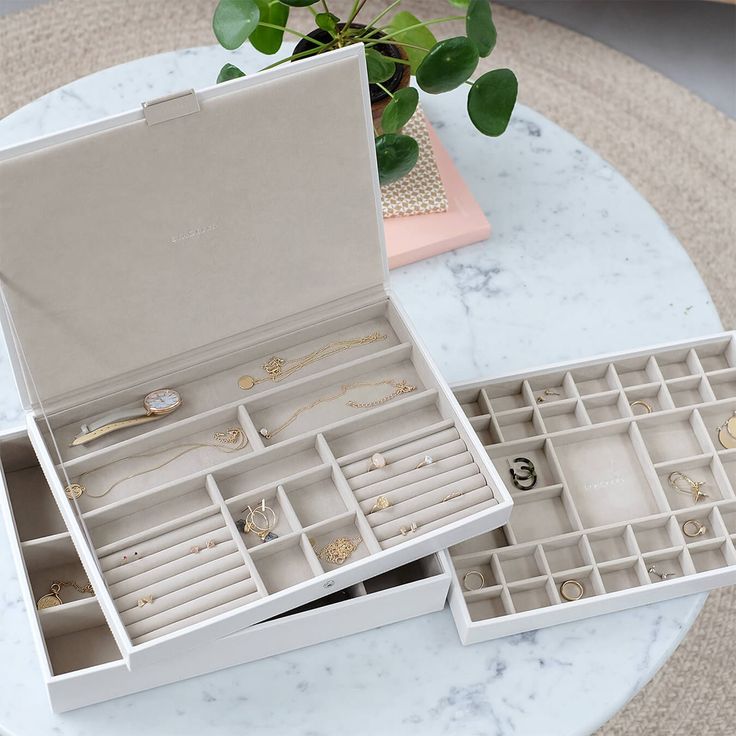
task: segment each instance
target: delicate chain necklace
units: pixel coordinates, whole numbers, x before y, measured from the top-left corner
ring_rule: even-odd
[[[384,385],[392,386],[394,390],[389,394],[377,400],[367,402],[347,401],[346,406],[359,409],[372,408],[383,404],[401,395],[415,391],[416,387],[403,380],[386,379],[374,382],[360,382],[341,385],[340,390],[335,394],[319,398],[308,404],[295,410],[289,418],[274,430],[269,430],[265,427],[260,429],[259,433],[266,439],[271,439],[288,427],[303,413],[312,409],[321,404],[336,400],[340,398],[350,391],[365,387],[374,387]]]
[[[380,340],[386,340],[387,336],[376,331],[362,337],[335,341],[322,346],[309,354],[289,360],[281,357],[275,356],[261,366],[267,375],[259,378],[248,375],[241,376],[238,381],[239,387],[244,390],[249,390],[258,384],[269,380],[276,382],[284,380],[303,368],[338,353],[360,346],[374,343]]]
[[[243,449],[248,443],[247,437],[239,426],[222,431],[214,432],[214,443],[193,443],[181,445],[173,448],[168,448],[152,453],[137,455],[136,458],[150,458],[155,457],[171,450],[179,450],[179,452],[159,465],[122,478],[114,483],[101,493],[95,495],[91,494],[81,482],[86,475],[131,458],[120,458],[107,464],[81,474],[76,481],[67,486],[65,490],[68,499],[77,499],[85,492],[90,498],[101,498],[110,492],[119,485],[127,481],[160,469],[188,453],[200,448],[214,447],[225,453],[231,453]]]
[[[363,541],[361,537],[351,538],[343,537],[339,537],[319,550],[313,545],[315,553],[319,559],[335,565],[342,565],[360,545]]]
[[[94,594],[93,588],[89,582],[83,586],[72,580],[66,581],[57,580],[52,582],[49,593],[42,596],[37,602],[37,609],[40,610],[57,606],[62,605],[62,601],[59,594],[62,588],[71,586],[81,593],[85,593]]]

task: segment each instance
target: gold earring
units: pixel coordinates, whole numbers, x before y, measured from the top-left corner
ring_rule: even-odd
[[[703,493],[700,489],[707,483],[705,481],[701,482],[695,481],[680,471],[673,471],[668,477],[669,485],[678,492],[690,495],[695,503],[704,498],[708,498],[708,494]],[[690,488],[684,489],[678,484],[685,482]]]
[[[406,536],[411,533],[415,533],[418,528],[418,524],[415,522],[411,522],[410,526],[406,527],[407,526],[402,526],[399,530],[402,536]]]

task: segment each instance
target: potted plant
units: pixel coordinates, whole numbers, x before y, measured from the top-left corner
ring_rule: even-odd
[[[463,14],[421,21],[410,12],[398,10],[402,0],[390,2],[369,20],[360,17],[367,0],[354,0],[344,20],[332,13],[326,0],[219,0],[213,16],[213,29],[218,42],[228,50],[237,49],[248,40],[259,52],[271,55],[280,51],[285,33],[301,38],[293,53],[264,68],[269,68],[351,44],[364,43],[376,136],[375,140],[380,182],[385,185],[406,175],[416,164],[419,153],[417,141],[400,132],[416,110],[419,99],[417,90],[409,85],[410,77],[415,76],[417,87],[430,94],[442,94],[465,84],[469,86],[467,110],[471,122],[483,134],[496,137],[505,131],[516,101],[518,84],[514,73],[508,69],[495,69],[471,80],[481,57],[488,57],[496,44],[496,33],[489,0],[450,0],[451,4],[464,10]],[[306,35],[289,28],[287,22],[292,8],[304,8],[313,15],[316,28]],[[430,29],[432,25],[454,20],[465,20],[465,35],[438,41]],[[217,83],[244,76],[244,72],[229,62],[220,71]]]

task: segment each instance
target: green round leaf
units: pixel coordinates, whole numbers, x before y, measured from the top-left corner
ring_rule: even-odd
[[[410,120],[416,110],[419,100],[419,95],[416,89],[412,87],[407,87],[396,91],[384,110],[381,120],[381,127],[384,133],[397,133]]]
[[[254,0],[219,0],[213,18],[212,28],[218,41],[225,49],[234,50],[241,46],[256,28],[259,20],[259,8]]]
[[[420,20],[410,12],[403,11],[396,14],[391,20],[386,32],[391,35],[387,42],[392,40],[408,44],[406,47],[401,47],[405,52],[410,63],[411,73],[416,74],[417,69],[431,48],[436,45],[437,40],[433,34],[426,26],[422,25]],[[403,30],[411,27],[411,30]]]
[[[328,12],[324,12],[316,15],[314,20],[319,28],[328,32],[334,38],[337,34],[337,23],[339,22],[339,18],[333,14]]]
[[[466,17],[466,31],[468,38],[475,43],[481,57],[488,57],[495,46],[497,35],[491,12],[490,0],[470,0]]]
[[[269,55],[275,54],[281,47],[283,41],[284,31],[275,28],[263,27],[260,23],[267,23],[284,27],[289,17],[289,7],[278,0],[255,0],[258,5],[260,12],[259,24],[251,34],[249,39],[254,48],[262,53]]]
[[[285,4],[291,7],[305,7],[316,4],[320,0],[280,0]]]
[[[395,61],[382,55],[374,49],[368,47],[365,51],[368,79],[369,83],[380,83],[385,81],[391,77],[395,70]]]
[[[216,80],[218,84],[230,80],[246,76],[244,72],[236,66],[229,63],[226,63],[222,68]]]
[[[479,131],[489,136],[500,136],[506,129],[516,102],[518,87],[518,83],[516,77],[510,69],[497,69],[486,73],[476,80],[469,93],[467,104],[468,115],[475,126]]]
[[[392,133],[386,133],[376,138],[375,142],[378,165],[379,181],[382,186],[398,180],[407,174],[416,164],[419,154],[418,142],[409,136]]]
[[[477,47],[474,42],[465,37],[455,37],[438,42],[429,52],[417,70],[416,79],[421,89],[432,94],[440,94],[456,88],[470,78],[477,66],[479,58]]]

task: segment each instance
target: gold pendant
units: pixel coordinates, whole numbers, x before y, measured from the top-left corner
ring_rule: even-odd
[[[255,385],[255,380],[252,376],[248,375],[244,375],[239,378],[238,383],[239,387],[243,390],[248,390],[252,389]]]
[[[62,605],[62,601],[59,596],[60,586],[54,583],[51,587],[50,592],[42,596],[37,602],[37,609],[41,610]]]
[[[65,492],[66,496],[71,500],[80,498],[83,494],[86,489],[85,486],[78,483],[73,483],[66,487]]]

